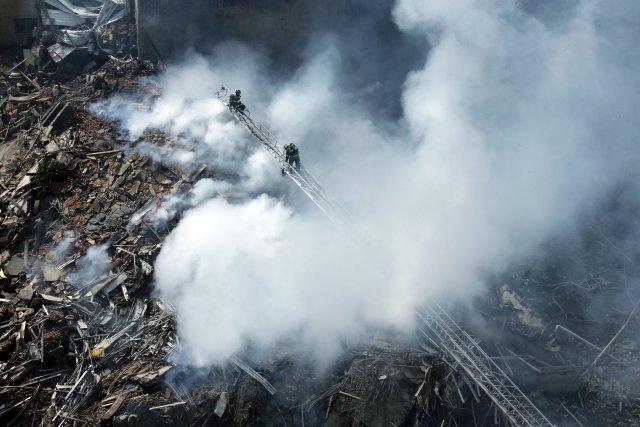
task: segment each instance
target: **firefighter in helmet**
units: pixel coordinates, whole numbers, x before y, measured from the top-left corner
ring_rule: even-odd
[[[231,94],[229,97],[229,108],[238,112],[242,113],[245,109],[245,105],[240,101],[241,97],[241,92],[240,90],[236,90],[235,94]]]
[[[296,169],[294,170],[300,171],[301,165],[299,151],[295,144],[291,143],[284,146],[285,154],[285,161],[292,167]],[[284,169],[282,172],[284,173]]]

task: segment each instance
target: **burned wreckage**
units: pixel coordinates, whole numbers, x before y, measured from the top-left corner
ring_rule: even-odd
[[[181,347],[174,308],[151,294],[154,259],[182,212],[171,210],[167,227],[158,228],[150,218],[171,195],[188,192],[199,179],[217,174],[203,163],[191,170],[138,153],[134,147],[144,139],[169,147],[175,142],[163,131],[149,132],[132,144],[125,142],[116,124],[88,113],[87,105],[117,89],[151,100],[160,94],[158,86],[148,83],[162,66],[135,58],[134,28],[126,20],[130,9],[127,1],[77,2],[46,0],[40,3],[43,22],[36,46],[45,45],[53,64],[63,64],[79,51],[103,58],[105,63],[90,61],[72,70],[45,63],[30,67],[27,61],[3,69],[0,78],[0,188],[0,419],[6,425],[145,425],[155,423],[186,425],[471,426],[640,425],[640,391],[637,384],[640,344],[632,329],[638,326],[638,292],[627,284],[640,253],[624,250],[622,270],[598,249],[615,243],[629,229],[599,217],[584,233],[591,269],[575,280],[557,262],[571,264],[572,248],[581,244],[549,242],[554,257],[541,264],[514,267],[473,305],[485,324],[479,329],[464,308],[431,304],[418,311],[417,336],[400,338],[390,331],[376,331],[362,344],[351,347],[321,376],[305,354],[284,354],[266,361],[248,354],[232,356],[227,365],[204,369],[183,364],[175,357]],[[277,162],[282,172],[334,222],[349,228],[350,216],[301,163],[297,146],[281,143],[235,95],[220,90],[215,96]],[[624,302],[598,318],[590,307],[602,304],[604,294],[624,298]],[[106,83],[98,88],[91,75]]]
[[[57,63],[63,60],[73,53],[78,52],[99,56],[103,54],[122,59],[128,58],[135,49],[135,26],[130,17],[130,6],[128,0],[106,0],[102,2],[88,1],[79,4],[64,0],[41,0],[40,5],[42,24],[42,30],[35,29],[37,35],[36,39],[42,43],[38,46],[45,47],[52,60]]]

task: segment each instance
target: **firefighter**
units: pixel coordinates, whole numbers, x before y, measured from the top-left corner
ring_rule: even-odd
[[[295,144],[291,143],[284,146],[285,154],[285,160],[290,166],[294,168],[298,171],[300,171],[301,165],[299,151]]]
[[[235,94],[231,94],[229,98],[229,108],[238,112],[242,113],[245,109],[245,105],[240,101],[241,97],[241,92],[240,90],[236,90]]]

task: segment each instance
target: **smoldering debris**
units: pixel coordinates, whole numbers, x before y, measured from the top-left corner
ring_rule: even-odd
[[[246,360],[235,354],[228,364],[213,368],[194,368],[183,362],[173,307],[151,295],[150,283],[155,259],[168,232],[175,226],[185,206],[195,206],[214,196],[229,200],[230,185],[203,165],[183,171],[178,164],[155,161],[139,153],[129,140],[123,140],[115,124],[88,115],[84,108],[95,99],[85,75],[68,78],[62,86],[64,100],[49,96],[50,85],[30,86],[25,99],[3,98],[13,121],[17,116],[21,126],[4,126],[5,143],[2,148],[2,249],[0,280],[2,284],[0,352],[0,419],[8,422],[37,422],[57,425],[107,423],[124,425],[172,419],[187,423],[220,420],[228,425],[242,425],[259,420],[269,425],[277,416],[291,423],[320,424],[324,418],[339,419],[341,411],[327,411],[327,401],[340,407],[343,397],[358,392],[363,400],[365,391],[335,387],[336,377],[321,375],[303,353],[292,359],[291,354],[272,361]],[[133,68],[119,79],[122,90],[139,91]],[[143,139],[159,144],[172,144],[163,132],[152,132]],[[51,109],[65,111],[63,118],[45,123]],[[407,414],[412,403],[403,402],[401,415],[392,415],[396,421]],[[369,360],[367,350],[359,350],[357,358]],[[376,363],[376,369],[384,369],[391,360]],[[157,219],[160,211],[165,212],[162,223]],[[110,73],[110,62],[103,69]],[[427,362],[415,361],[417,367]]]
[[[410,425],[508,424],[480,389],[429,341],[398,339],[396,333],[380,333],[351,348],[322,372],[305,353],[277,354],[267,360],[235,354],[228,363],[213,367],[194,367],[185,362],[173,307],[149,293],[155,259],[166,237],[184,213],[180,206],[196,206],[212,196],[227,200],[233,188],[205,166],[183,171],[178,164],[157,162],[137,152],[129,140],[123,140],[115,125],[88,115],[82,107],[91,101],[83,76],[64,85],[73,119],[43,134],[37,112],[54,104],[44,93],[15,105],[34,123],[8,136],[1,155],[4,191],[2,208],[2,333],[0,337],[1,419],[58,424],[97,422],[127,425],[148,421],[181,420],[182,424],[220,422],[230,425],[273,424],[307,425],[380,424]],[[611,375],[623,371],[632,373],[640,355],[633,337],[624,334],[625,318],[635,323],[632,307],[607,316],[612,327],[621,329],[621,341],[604,342],[600,336],[577,326],[579,318],[559,322],[554,316],[569,309],[559,300],[555,315],[533,307],[529,292],[519,282],[499,289],[498,297],[479,308],[498,323],[500,334],[482,344],[547,414],[565,422],[589,425],[589,418],[608,416],[620,424],[632,425],[638,411],[633,388]],[[568,284],[590,293],[612,284],[602,277]],[[146,137],[158,144],[172,144],[170,137],[157,130]],[[161,225],[157,219],[159,210],[166,212]],[[129,87],[124,80],[126,90],[136,91],[134,80]],[[551,402],[563,395],[558,406]]]
[[[185,344],[218,338],[210,327],[187,339],[180,337],[176,309],[152,292],[151,284],[156,258],[188,208],[214,203],[238,207],[231,181],[239,177],[195,161],[185,137],[154,128],[127,135],[113,122],[87,114],[86,107],[96,100],[88,75],[45,76],[21,71],[1,80],[0,103],[7,113],[0,134],[0,287],[0,418],[8,424],[101,424],[130,425],[164,422],[184,424],[259,425],[510,425],[491,401],[458,364],[428,339],[399,337],[397,331],[363,333],[357,343],[342,342],[341,355],[320,372],[307,352],[271,352],[267,356],[247,345],[216,365],[194,364],[184,354]],[[638,311],[636,234],[634,219],[640,210],[632,208],[613,225],[596,220],[578,233],[589,244],[561,249],[552,241],[542,248],[549,257],[523,261],[507,270],[513,274],[493,280],[496,294],[450,312],[480,339],[479,345],[557,425],[637,425],[640,414],[637,365],[640,357],[637,333]],[[131,110],[151,112],[148,100],[161,94],[152,77],[138,80],[139,66],[111,61],[101,69],[132,97],[120,100]],[[636,199],[631,197],[601,210],[613,217]],[[167,255],[164,265],[180,271],[180,257]],[[61,81],[62,96],[50,93],[54,78]],[[212,306],[197,293],[190,295],[206,309]],[[235,129],[216,138],[234,138]],[[281,117],[278,127],[285,128],[286,117]],[[258,181],[247,188],[265,188]],[[193,228],[201,235],[206,224]],[[273,114],[287,107],[280,103]],[[452,264],[465,264],[463,256]]]
[[[542,392],[559,396],[569,424],[596,425],[637,425],[638,406],[633,401],[638,394],[637,371],[637,331],[640,295],[636,286],[638,250],[635,221],[628,219],[635,217],[638,207],[634,191],[624,186],[613,193],[601,206],[597,215],[583,219],[583,228],[577,233],[551,239],[540,248],[541,254],[513,265],[504,276],[494,279],[496,294],[483,302],[480,309],[485,318],[484,331],[475,331],[493,344],[487,346],[520,381]]]

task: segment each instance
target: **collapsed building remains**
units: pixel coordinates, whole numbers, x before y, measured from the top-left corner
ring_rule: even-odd
[[[46,0],[42,12],[64,37],[48,47],[54,62],[61,62],[74,51],[98,49],[114,57],[101,67],[96,64],[75,74],[63,74],[51,68],[29,69],[25,63],[5,68],[0,76],[0,107],[3,113],[0,140],[0,418],[5,424],[62,425],[149,425],[162,422],[186,425],[424,425],[639,425],[640,407],[636,382],[640,348],[637,336],[631,332],[637,324],[638,293],[627,281],[639,254],[624,252],[623,270],[613,260],[597,259],[597,249],[590,265],[603,267],[576,280],[562,276],[561,268],[539,267],[495,280],[494,293],[475,304],[487,327],[477,329],[454,307],[449,314],[437,308],[425,310],[418,338],[399,338],[382,330],[370,336],[367,345],[352,346],[328,371],[319,376],[305,354],[282,354],[266,361],[246,355],[234,356],[226,366],[204,369],[182,364],[175,357],[181,347],[173,308],[151,294],[153,262],[167,235],[180,218],[180,210],[169,210],[167,227],[157,227],[151,218],[171,195],[188,193],[199,179],[217,174],[202,163],[188,172],[173,164],[153,160],[135,151],[141,140],[169,146],[173,141],[161,131],[150,132],[131,144],[114,123],[90,115],[85,108],[96,98],[89,73],[95,68],[118,80],[120,91],[137,94],[142,109],[161,93],[157,86],[138,79],[141,73],[152,75],[158,70],[152,62],[121,59],[118,47],[105,37],[105,28],[127,15],[127,3],[108,0],[101,7]],[[273,135],[246,112],[235,116],[271,151],[293,181],[339,224],[348,221],[347,214],[306,170],[289,169]],[[588,310],[601,294],[623,295],[627,301],[608,310],[605,318],[596,320]],[[603,231],[590,240],[603,245],[615,245]],[[585,323],[601,322],[602,329],[585,327]],[[54,82],[61,82],[60,93],[53,95]]]

